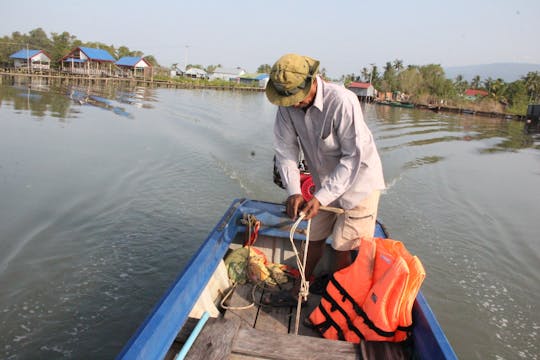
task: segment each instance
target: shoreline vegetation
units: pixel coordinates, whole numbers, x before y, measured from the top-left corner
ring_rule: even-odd
[[[338,80],[327,77],[325,67],[320,70],[321,76],[326,80],[341,83],[347,87],[351,82],[365,82],[373,86],[379,94],[386,94],[378,99],[379,103],[399,103],[414,104],[415,108],[423,108],[435,111],[459,112],[485,116],[523,119],[526,115],[528,105],[540,103],[540,72],[530,72],[514,82],[506,82],[500,78],[495,79],[489,78],[481,79],[478,75],[469,81],[460,74],[453,79],[448,79],[441,64],[407,65],[400,58],[388,62],[380,68],[375,64],[362,68],[359,74],[342,75]],[[107,78],[97,78],[86,76],[87,80],[92,82],[99,81],[111,82],[115,81],[142,82],[149,86],[172,87],[193,89],[200,88],[227,90],[263,91],[263,89],[247,84],[231,81],[171,76],[171,70],[177,72],[179,64],[173,64],[169,67],[160,65],[154,55],[144,55],[144,51],[132,50],[125,46],[108,45],[100,42],[84,42],[68,32],[47,34],[41,27],[24,34],[17,31],[0,38],[0,75],[19,76],[42,76],[63,81],[74,78],[79,80],[82,76],[60,70],[60,65],[68,53],[82,46],[105,51],[115,59],[121,59],[125,57],[142,57],[152,68],[150,81],[112,76]],[[31,49],[40,49],[50,56],[50,70],[41,74],[23,71],[14,69],[14,62],[10,57],[13,53]],[[203,70],[209,75],[222,65],[210,65],[206,66],[187,64],[187,59],[183,72],[194,68]],[[268,73],[272,67],[268,64],[261,64],[256,73]],[[471,91],[476,95],[468,97]],[[75,57],[72,62],[77,62]]]
[[[57,73],[52,72],[46,73],[29,73],[0,70],[0,85],[8,80],[8,83],[26,81],[30,87],[37,85],[34,82],[42,80],[53,83],[64,84],[73,84],[78,85],[82,84],[98,85],[123,84],[131,86],[143,86],[153,88],[201,89],[228,91],[263,92],[265,88],[258,86],[253,86],[222,80],[210,80],[179,77],[171,78],[157,76],[150,80],[140,78],[102,77]],[[524,120],[525,116],[506,113],[503,111],[497,111],[487,110],[481,106],[469,103],[469,106],[449,105],[433,105],[429,103],[429,97],[425,97],[422,101],[417,102],[379,101],[371,102],[376,105],[385,106],[411,108],[429,111],[449,113],[466,114],[475,115],[483,117],[500,118],[516,120]]]

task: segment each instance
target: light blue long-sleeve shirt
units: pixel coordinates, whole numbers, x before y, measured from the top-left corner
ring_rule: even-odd
[[[307,110],[291,107],[278,107],[274,128],[274,147],[281,177],[289,195],[301,194],[300,179],[298,164],[300,150],[299,142],[316,187],[315,197],[325,206],[337,206],[349,210],[356,206],[373,191],[385,189],[385,185],[381,162],[372,134],[364,121],[360,103],[355,94],[341,86],[325,82],[317,76],[317,92],[313,104]]]

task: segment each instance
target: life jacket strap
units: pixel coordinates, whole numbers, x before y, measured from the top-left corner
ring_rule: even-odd
[[[341,340],[345,340],[344,334],[343,331],[340,327],[332,318],[321,303],[320,302],[318,307],[321,312],[325,318],[325,321],[322,322],[318,324],[313,324],[321,333],[322,334],[329,330],[330,327],[334,327],[336,330],[338,334],[338,339]]]
[[[338,311],[342,314],[346,321],[349,329],[354,332],[357,336],[363,340],[365,340],[364,334],[356,327],[347,313],[339,304],[339,303],[326,292],[325,291],[321,297],[328,301],[331,305],[331,311]],[[324,308],[323,314],[326,316],[330,316]],[[319,305],[319,307],[322,307],[322,301]]]
[[[330,277],[330,281],[336,288],[343,297],[351,303],[357,315],[359,315],[363,319],[366,326],[367,326],[376,333],[380,336],[385,337],[391,337],[395,336],[395,331],[386,331],[379,328],[374,323],[365,312],[359,304],[357,304],[350,294],[346,290],[335,278],[333,275]]]

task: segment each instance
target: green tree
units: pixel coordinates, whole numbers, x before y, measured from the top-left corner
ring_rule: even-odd
[[[419,70],[422,76],[423,82],[420,91],[421,93],[428,94],[438,100],[447,100],[455,96],[455,89],[452,80],[446,78],[443,68],[438,64],[429,64],[420,67]]]
[[[371,72],[367,67],[363,67],[361,71],[362,81],[367,82],[369,82],[370,77],[371,73]]]
[[[119,59],[123,57],[129,56],[133,56],[131,51],[130,51],[128,47],[124,46],[120,46],[117,50],[116,53],[116,57]]]
[[[74,48],[80,45],[80,41],[78,41],[74,35],[72,35],[68,32],[64,32],[60,34],[52,32],[54,33],[51,33],[52,41],[51,49],[49,53],[51,57],[51,65],[58,68],[60,59],[66,55],[70,51]]]
[[[527,91],[529,98],[529,102],[534,103],[538,103],[540,99],[540,72],[529,72],[526,76],[522,77],[524,81]]]
[[[326,68],[323,67],[320,71],[319,69],[319,73],[322,78],[328,80],[328,78],[326,72],[327,72]]]
[[[391,62],[387,62],[384,68],[384,71],[381,83],[381,88],[379,88],[383,91],[390,92],[397,90],[396,77],[396,73],[393,65]]]
[[[370,77],[372,85],[377,89],[381,89],[381,81],[382,83],[381,77],[379,73],[378,68],[375,64],[374,66],[373,64]]]
[[[219,65],[208,65],[206,69],[205,69],[208,74],[212,74],[215,70],[217,68],[222,67],[221,64],[217,64]]]
[[[484,87],[484,89],[488,91],[488,93],[491,93],[491,89],[494,81],[490,76],[482,81],[482,83]]]
[[[146,55],[145,54],[144,59],[152,65],[152,67],[157,68],[159,67],[159,64],[156,58],[152,55]],[[140,55],[133,55],[136,56],[142,56]]]
[[[404,93],[415,96],[416,95],[420,95],[422,91],[422,87],[424,82],[423,77],[420,71],[418,66],[410,65],[398,75],[398,89]]]
[[[506,86],[504,90],[504,96],[508,101],[508,106],[507,110],[511,113],[521,115],[526,114],[527,106],[529,102],[529,98],[525,80],[521,79],[511,83]]]
[[[397,72],[398,74],[402,69],[403,71],[404,66],[403,65],[403,61],[399,59],[395,59],[393,62],[393,66],[394,68]]]
[[[185,71],[186,70],[187,70],[191,68],[195,68],[199,69],[204,70],[204,66],[199,64],[187,64]]]
[[[264,73],[269,74],[271,70],[271,65],[267,64],[261,64],[257,69],[257,73]]]
[[[469,86],[468,82],[464,79],[463,75],[460,74],[456,76],[453,83],[455,90],[457,94],[463,94],[469,87]]]
[[[27,40],[29,44],[31,44],[30,48],[41,49],[48,49],[50,48],[52,44],[47,35],[43,30],[42,28],[39,28],[29,31],[29,35]]]
[[[507,99],[506,99],[504,95],[507,84],[500,78],[497,79],[492,81],[490,87],[490,96],[497,101],[506,102]]]
[[[480,86],[481,79],[479,75],[477,75],[472,79],[471,83],[471,87],[474,89],[478,89]]]

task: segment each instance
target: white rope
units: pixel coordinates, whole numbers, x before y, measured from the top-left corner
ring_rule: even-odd
[[[303,258],[301,259],[295,244],[294,241],[294,235],[300,223],[305,217],[304,213],[300,212],[299,216],[295,223],[291,226],[289,237],[292,248],[296,258],[296,261],[300,276],[300,285],[298,297],[295,326],[295,335],[298,335],[301,308],[302,302],[307,300],[309,293],[309,283],[306,279],[305,273],[309,244],[309,238],[311,219],[307,220],[306,237]],[[256,303],[255,301],[245,306],[231,306],[225,305],[226,301],[228,300],[236,288],[237,284],[235,283],[224,296],[219,305],[224,309],[231,310],[244,310],[253,307]],[[251,237],[251,226],[248,226],[248,241]],[[249,245],[248,247],[248,256],[247,260],[249,263],[250,252]],[[256,297],[252,292],[252,298]],[[251,219],[247,218],[249,224]],[[255,285],[252,290],[255,291]]]
[[[296,222],[292,226],[290,232],[290,238],[291,245],[296,257],[297,266],[299,271],[300,277],[300,285],[298,297],[295,326],[295,335],[298,335],[299,323],[300,319],[301,307],[303,301],[307,301],[307,299],[309,292],[309,283],[306,279],[305,272],[305,268],[306,264],[309,245],[309,236],[311,220],[308,220],[306,232],[306,238],[303,257],[302,261],[300,260],[300,256],[294,243],[294,234],[301,221],[304,219],[305,215],[303,212],[300,212],[299,217]]]
[[[256,304],[253,302],[250,304],[243,306],[233,306],[225,305],[225,303],[233,293],[237,287],[237,283],[234,283],[233,285],[225,295],[221,301],[220,304],[221,307],[226,310],[243,310],[248,309],[254,306]]]

